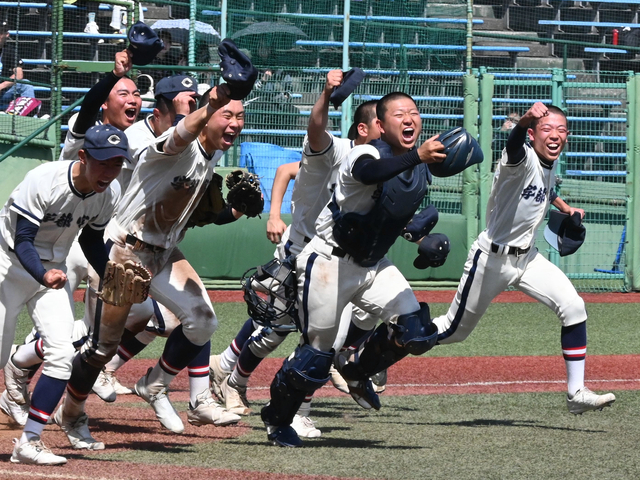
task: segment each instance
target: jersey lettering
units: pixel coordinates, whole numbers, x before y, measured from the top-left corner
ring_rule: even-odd
[[[522,193],[522,198],[527,199],[534,197],[536,193],[537,187],[534,185],[530,185],[526,187],[525,188]]]

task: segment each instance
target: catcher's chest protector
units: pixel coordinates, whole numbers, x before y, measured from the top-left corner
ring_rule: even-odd
[[[425,164],[420,164],[383,183],[380,194],[371,210],[365,214],[359,214],[351,212],[345,213],[341,212],[333,200],[329,205],[332,211],[335,224],[333,230],[334,237],[339,246],[362,266],[371,266],[378,262],[389,250],[421,204],[427,191],[429,174]]]

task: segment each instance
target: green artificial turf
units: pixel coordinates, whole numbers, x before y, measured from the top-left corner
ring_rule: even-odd
[[[560,351],[560,323],[552,311],[539,303],[493,303],[468,339],[458,344],[439,346],[425,355],[431,356],[559,355]],[[639,352],[640,338],[640,317],[637,304],[588,304],[588,354],[633,354]],[[219,324],[218,329],[212,337],[212,353],[220,353],[227,347],[247,318],[246,308],[243,303],[219,303],[214,305]],[[136,358],[159,358],[164,344],[164,339],[157,339]],[[298,339],[297,334],[291,334],[272,356],[279,357],[287,356],[296,346]],[[25,310],[19,320],[16,340],[21,342],[33,326]],[[449,304],[432,304],[431,309],[432,316],[445,315]],[[76,303],[76,318],[81,318],[84,308],[83,303]]]

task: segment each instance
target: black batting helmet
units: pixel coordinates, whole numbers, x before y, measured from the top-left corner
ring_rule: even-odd
[[[484,157],[481,149],[477,141],[462,127],[455,127],[439,135],[438,139],[444,146],[445,160],[440,163],[427,164],[431,174],[437,177],[448,177],[461,172],[468,167],[482,162]]]
[[[250,269],[243,275],[241,282],[248,313],[257,324],[277,330],[284,331],[293,331],[298,329],[298,323],[296,303],[297,295],[295,268],[295,256],[291,255],[284,260],[274,259],[266,264]],[[286,317],[290,317],[294,322],[281,323]]]

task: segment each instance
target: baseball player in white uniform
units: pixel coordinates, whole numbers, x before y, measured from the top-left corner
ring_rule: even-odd
[[[114,401],[117,393],[132,393],[127,391],[116,392],[115,388],[118,383],[114,373],[124,364],[143,349],[158,336],[168,337],[180,323],[179,319],[167,308],[152,298],[141,304],[132,306],[125,327],[125,332],[116,354],[105,366],[92,390],[106,401]],[[158,84],[156,91],[157,104],[154,113],[141,122],[136,123],[125,132],[131,139],[130,144],[134,144],[132,156],[136,158],[168,128],[176,124],[185,116],[182,112],[188,113],[195,104],[196,84],[192,78],[184,75],[178,75],[162,79]],[[210,349],[207,344],[188,366],[190,391],[192,395],[191,401],[195,405],[197,401],[197,395],[208,389],[208,368]],[[181,419],[170,405],[169,399],[166,397],[164,412],[168,415],[163,417],[162,424],[174,431],[183,431]],[[189,419],[191,423],[203,424],[216,422],[212,415],[207,415],[207,408],[194,409]],[[229,221],[236,220],[236,214],[227,215]],[[221,224],[220,217],[213,223]]]
[[[14,440],[14,450],[10,460],[15,463],[49,465],[66,463],[66,458],[55,455],[43,445],[40,436],[63,393],[71,372],[72,357],[76,354],[72,341],[74,314],[70,304],[65,259],[76,236],[80,232],[79,241],[89,261],[99,275],[103,275],[108,255],[103,240],[103,230],[113,213],[120,194],[119,185],[114,181],[120,172],[124,160],[129,158],[127,140],[123,132],[111,126],[96,126],[87,131],[84,148],[79,151],[80,160],[49,163],[33,169],[13,191],[0,214],[0,319],[1,327],[0,360],[3,367],[7,362],[13,342],[17,317],[23,307],[27,306],[44,345],[44,370],[34,390],[28,417],[21,438]]]
[[[584,302],[564,273],[540,254],[534,246],[536,233],[548,210],[551,202],[564,213],[572,214],[577,211],[583,216],[585,211],[571,207],[554,194],[556,161],[565,147],[569,133],[566,116],[561,109],[537,102],[525,113],[511,132],[505,149],[495,171],[491,193],[487,209],[487,226],[471,247],[455,297],[446,315],[433,319],[439,330],[438,343],[445,344],[463,341],[473,330],[493,299],[508,287],[513,286],[552,309],[561,321],[561,345],[567,372],[567,405],[570,412],[577,414],[611,405],[616,399],[612,393],[598,395],[584,386],[587,314]],[[524,142],[528,134],[530,145]]]
[[[92,126],[105,124],[112,125],[122,131],[133,124],[140,110],[141,101],[139,92],[134,82],[126,76],[133,65],[130,51],[126,49],[115,54],[114,69],[104,76],[86,95],[79,112],[71,117],[63,148],[59,160],[76,160],[80,149],[84,146],[85,134]],[[27,337],[23,345],[13,347],[14,352],[4,369],[4,379],[7,395],[0,408],[21,426],[25,424],[29,409],[29,399],[28,386],[30,379],[38,369],[44,358],[44,346],[35,329]],[[86,278],[88,261],[77,239],[72,244],[65,261],[70,304],[74,306],[73,293]],[[118,179],[123,192],[123,184],[130,176],[133,157],[126,159]],[[83,321],[78,321],[74,326],[74,340],[80,343],[87,334],[87,327]],[[96,119],[102,108],[102,121]]]
[[[161,360],[136,383],[136,393],[151,404],[160,420],[165,414],[167,388],[175,376],[192,361],[208,342],[217,325],[216,316],[202,281],[177,247],[184,233],[184,227],[213,174],[215,164],[224,151],[228,150],[241,131],[244,121],[244,112],[241,101],[229,101],[229,86],[221,85],[213,88],[206,97],[206,105],[189,115],[156,139],[154,143],[141,154],[129,186],[107,228],[107,234],[112,244],[108,255],[116,264],[130,260],[148,267],[152,275],[150,294],[178,317],[181,323],[169,336]],[[90,288],[86,306],[86,317],[97,320],[92,334],[75,359],[65,401],[56,414],[61,417],[56,421],[69,436],[76,419],[84,415],[85,402],[100,371],[116,352],[129,312],[129,306],[118,307],[102,303],[94,293],[100,289],[99,278],[89,271]],[[197,408],[209,406],[216,425],[225,425],[238,422],[240,417],[215,404],[205,388],[189,406],[188,418]]]
[[[312,110],[306,136],[303,145],[302,162],[283,165],[278,168],[272,192],[272,201],[266,237],[278,245],[274,256],[281,261],[291,255],[297,255],[315,234],[315,220],[330,198],[340,164],[354,146],[379,137],[375,116],[375,102],[368,102],[359,106],[354,116],[354,139],[334,138],[326,129],[328,118],[329,98],[334,88],[341,84],[343,71],[333,70],[328,73],[324,89]],[[283,342],[289,332],[258,327],[247,340],[247,336],[256,326],[250,318],[223,354],[211,356],[210,371],[213,391],[224,401],[227,409],[241,415],[251,414],[246,397],[246,390],[249,377],[261,362]],[[301,437],[318,437],[321,433],[309,417],[311,396],[309,396],[293,418],[292,426]],[[280,218],[280,210],[285,191],[293,174],[296,178],[292,195],[292,223],[288,228]],[[368,328],[373,328],[377,319],[367,317],[365,321],[373,324]],[[346,313],[351,316],[350,308]],[[294,322],[288,318],[289,324]]]
[[[406,280],[385,255],[415,213],[426,193],[429,175],[425,164],[443,160],[442,145],[434,136],[417,148],[413,148],[421,132],[421,117],[413,99],[404,93],[392,93],[382,98],[375,107],[381,139],[353,148],[339,168],[335,192],[316,220],[316,234],[296,258],[296,273],[298,281],[298,310],[302,329],[301,344],[285,362],[272,383],[270,403],[261,410],[269,440],[278,446],[297,447],[302,443],[290,423],[301,402],[329,379],[329,370],[335,354],[345,340],[338,338],[343,309],[350,303],[384,322],[371,337],[380,348],[370,373],[376,373],[387,367],[381,359],[391,357],[396,361],[409,353],[422,353],[430,348],[435,339],[426,304],[421,307]],[[361,389],[360,401],[363,406],[377,397],[373,391],[364,391],[368,376],[349,385],[353,397]]]

